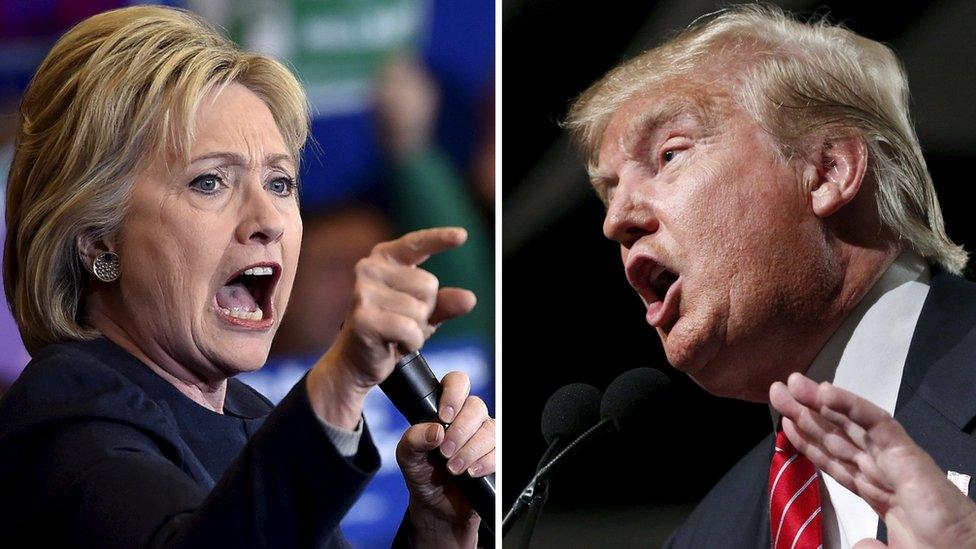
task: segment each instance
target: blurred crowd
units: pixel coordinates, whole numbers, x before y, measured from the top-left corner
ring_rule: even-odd
[[[352,288],[354,264],[379,242],[418,228],[448,225],[465,227],[470,235],[466,246],[431,259],[425,266],[445,284],[470,288],[480,300],[472,314],[443,325],[424,351],[437,374],[458,368],[471,375],[473,387],[493,408],[494,288],[493,246],[494,192],[494,7],[492,1],[456,3],[448,0],[190,0],[158,2],[194,10],[222,28],[243,47],[273,54],[295,70],[307,90],[313,111],[312,137],[303,157],[300,181],[304,231],[301,257],[292,298],[265,368],[244,380],[276,402],[337,337]],[[18,99],[41,59],[61,34],[82,18],[131,3],[117,0],[27,2],[0,0],[0,182],[4,187],[13,149]],[[381,474],[374,483],[378,493],[364,497],[347,519],[347,535],[365,545],[389,535],[371,525],[382,523],[383,508],[401,509],[406,495]],[[0,393],[14,381],[29,360],[5,303],[0,308]],[[399,418],[384,400],[367,402],[367,415],[383,457],[391,457]]]

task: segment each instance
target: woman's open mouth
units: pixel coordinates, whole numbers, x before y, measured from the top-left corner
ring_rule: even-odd
[[[249,265],[241,269],[219,288],[213,298],[217,315],[231,324],[242,327],[256,329],[266,329],[274,324],[274,315],[273,295],[281,273],[280,265],[271,261]]]

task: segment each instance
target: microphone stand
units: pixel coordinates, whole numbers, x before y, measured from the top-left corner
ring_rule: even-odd
[[[523,536],[518,545],[518,549],[527,549],[539,517],[548,498],[548,489],[549,485],[547,477],[538,481],[533,490],[531,502],[528,504],[529,512],[526,518],[526,523],[523,529]],[[557,436],[549,446],[538,462],[536,472],[538,472],[556,451],[562,441],[562,437]]]
[[[609,430],[613,427],[613,421],[609,418],[605,418],[575,439],[546,464],[539,468],[524,490],[519,496],[503,520],[503,536],[507,534],[519,517],[535,503],[539,503],[527,520],[519,547],[527,547],[531,538],[537,520],[548,494],[548,479],[558,465],[569,456],[575,453],[584,445],[592,439]],[[549,454],[551,449],[555,447],[555,442],[546,453]]]
[[[535,528],[548,497],[549,479],[544,477],[538,481],[535,488],[532,501],[529,505],[529,509],[523,529],[521,539],[517,547],[520,549],[528,549]]]

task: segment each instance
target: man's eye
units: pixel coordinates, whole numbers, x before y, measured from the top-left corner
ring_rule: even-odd
[[[678,151],[672,149],[665,151],[662,155],[662,159],[663,159],[665,163],[671,162],[676,156]]]
[[[196,178],[188,185],[193,189],[206,194],[212,194],[216,192],[220,186],[221,181],[218,176],[211,174],[206,174]]]

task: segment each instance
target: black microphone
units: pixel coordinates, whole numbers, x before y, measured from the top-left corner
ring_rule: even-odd
[[[551,447],[557,445],[560,440],[575,437],[600,420],[600,408],[602,393],[596,387],[583,383],[573,383],[562,387],[553,393],[547,401],[542,412],[541,429],[545,441]]]
[[[411,425],[427,422],[441,422],[438,418],[438,405],[443,388],[430,369],[426,361],[418,350],[403,356],[396,364],[394,370],[386,380],[378,385]],[[459,475],[448,475],[465,497],[468,502],[482,519],[482,526],[493,532],[495,496],[494,474],[476,478],[471,477],[464,472]],[[446,461],[436,450],[432,453],[446,469]]]
[[[545,482],[558,465],[581,448],[604,433],[614,433],[627,429],[632,425],[646,418],[654,407],[661,404],[662,396],[666,398],[671,382],[664,373],[650,368],[636,368],[618,376],[608,387],[602,398],[600,406],[602,419],[580,435],[548,462],[538,469],[536,473],[505,517],[503,523],[503,535],[512,527],[516,518],[531,504],[537,486]],[[524,546],[528,544],[527,535],[524,540]]]
[[[561,442],[574,439],[592,425],[600,420],[599,412],[602,393],[593,386],[583,383],[573,383],[561,387],[550,396],[542,411],[541,430],[548,447],[537,464],[536,472],[546,464],[554,452],[561,446]],[[548,479],[542,479],[536,483],[530,483],[520,495],[504,518],[503,525],[503,536],[513,526],[515,521],[528,509],[532,509],[523,532],[531,532],[546,500],[548,493]]]
[[[590,385],[583,383],[573,383],[560,388],[547,400],[542,413],[541,430],[548,447],[537,464],[536,471],[538,471],[566,441],[571,441],[600,419],[599,409],[602,396],[602,392]],[[537,507],[544,505],[548,487],[547,483],[540,483],[533,498],[538,502]]]
[[[601,416],[612,423],[615,431],[631,431],[633,426],[648,419],[655,410],[667,405],[670,401],[671,392],[669,390],[672,381],[659,370],[644,367],[632,369],[618,376],[608,387],[601,402]]]

